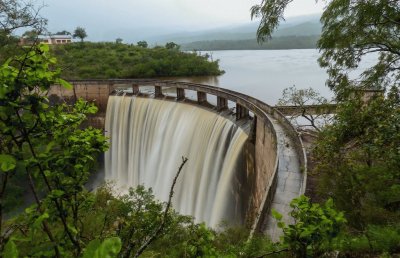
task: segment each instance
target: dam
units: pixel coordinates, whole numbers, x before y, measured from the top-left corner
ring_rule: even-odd
[[[105,154],[106,178],[116,182],[117,187],[123,189],[140,184],[153,188],[156,198],[166,199],[171,179],[175,174],[182,156],[188,157],[189,161],[179,180],[174,197],[174,207],[178,212],[194,216],[197,222],[203,221],[214,228],[223,220],[243,224],[255,231],[264,231],[276,240],[280,233],[270,214],[271,207],[284,214],[284,219],[289,223],[290,200],[304,193],[307,171],[307,162],[302,142],[296,131],[284,115],[274,108],[257,99],[231,90],[198,84],[169,81],[147,80],[86,80],[72,82],[74,91],[68,91],[57,85],[53,86],[49,94],[51,99],[62,99],[66,101],[73,101],[80,98],[95,102],[100,111],[98,115],[90,119],[90,124],[105,129],[106,135],[110,137],[110,150]],[[188,98],[191,93],[196,98]]]

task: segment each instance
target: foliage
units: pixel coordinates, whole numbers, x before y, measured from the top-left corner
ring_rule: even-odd
[[[336,92],[339,98],[346,97],[349,88],[351,88],[355,85],[363,88],[372,89],[389,89],[393,86],[398,87],[400,59],[400,46],[398,43],[398,36],[400,32],[399,16],[400,8],[398,1],[377,0],[379,1],[352,1],[336,0],[330,2],[323,14],[321,20],[323,24],[323,30],[321,38],[318,44],[319,48],[323,50],[319,61],[322,67],[327,68],[329,76],[328,86]],[[363,73],[358,80],[352,80],[348,72],[355,68],[361,68],[362,58],[369,53],[377,53],[376,62],[365,69]]]
[[[121,249],[120,253],[121,257],[132,257],[137,255],[140,248],[145,244],[148,239],[159,227],[163,219],[163,212],[166,204],[159,202],[155,200],[151,190],[146,190],[142,185],[135,189],[130,189],[128,194],[120,196],[114,196],[111,191],[110,187],[106,186],[97,190],[93,204],[82,216],[82,223],[86,226],[82,232],[85,239],[102,239],[108,237],[118,237],[121,241]],[[162,238],[168,234],[193,223],[191,218],[179,215],[172,211],[168,210],[165,226],[157,238]],[[182,242],[174,243],[179,246]],[[152,250],[151,246],[155,244],[150,244],[150,250]]]
[[[282,220],[282,215],[273,210],[273,215],[278,221],[278,225],[283,231],[283,244],[288,246],[290,250],[295,257],[316,257],[322,255],[330,246],[332,241],[339,233],[342,226],[346,221],[343,213],[335,210],[332,199],[330,199],[322,205],[310,203],[309,198],[302,196],[293,200],[290,205],[293,210],[289,213],[294,220],[294,224],[286,225]]]
[[[295,106],[299,111],[290,118],[291,122],[295,124],[299,127],[310,127],[315,130],[319,132],[323,126],[327,125],[330,121],[332,117],[328,114],[320,113],[314,114],[307,109],[307,105],[318,105],[320,110],[323,111],[324,108],[328,107],[328,100],[324,97],[323,97],[312,88],[304,89],[298,89],[294,86],[284,89],[282,96],[279,100],[278,105],[281,106]],[[298,121],[299,116],[307,120],[307,124]]]
[[[55,35],[71,35],[71,32],[64,30],[60,31],[57,32],[53,34]]]
[[[39,36],[40,32],[36,30],[28,30],[23,33],[22,37],[26,39],[30,42],[34,42],[38,36]]]
[[[0,62],[1,64],[9,58],[24,53],[19,45],[19,37],[15,36],[15,30],[27,29],[31,31],[35,31],[35,35],[39,34],[45,31],[45,27],[47,20],[41,17],[39,14],[41,7],[37,7],[34,2],[30,1],[10,0],[2,0],[0,3]]]
[[[398,146],[400,146],[400,102],[399,83],[400,47],[398,37],[400,28],[399,17],[400,7],[397,1],[378,0],[374,1],[361,1],[333,0],[327,2],[321,19],[323,27],[318,46],[322,54],[319,60],[320,65],[327,69],[329,76],[328,85],[334,92],[339,106],[333,123],[321,132],[313,155],[316,163],[316,172],[320,179],[319,187],[321,196],[334,198],[338,208],[345,211],[350,226],[362,232],[366,232],[370,225],[390,225],[400,223],[400,154]],[[261,18],[258,36],[260,40],[267,39],[283,17],[284,9],[293,0],[266,0],[253,7],[253,16]],[[364,57],[372,54],[376,57],[372,65],[363,62]],[[363,72],[358,76],[353,72],[356,68]]]
[[[365,232],[352,232],[340,235],[334,240],[332,245],[335,249],[339,250],[344,254],[348,256],[357,256],[357,254],[383,254],[381,253],[391,254],[400,253],[400,224],[392,224],[387,226],[375,225],[369,225]]]
[[[83,44],[71,44],[52,46],[52,53],[59,59],[60,66],[64,67],[62,73],[62,77],[68,79],[79,79],[96,78],[100,79],[109,78],[134,78],[157,77],[186,76],[219,75],[223,72],[218,68],[218,61],[209,61],[207,57],[192,53],[181,52],[176,49],[168,49],[160,47],[152,49],[139,47],[133,45],[110,43],[94,43],[86,42]]]
[[[25,215],[26,224],[16,221],[8,225],[1,224],[0,250],[3,250],[5,245],[14,231],[30,229],[31,233],[20,237],[18,241],[27,241],[38,244],[30,250],[44,256],[62,256],[66,252],[63,248],[70,248],[75,255],[81,252],[81,240],[77,230],[79,208],[87,204],[86,193],[83,187],[87,180],[96,155],[105,150],[106,145],[104,137],[100,131],[90,128],[83,130],[79,128],[81,122],[85,120],[86,115],[96,112],[97,108],[82,101],[78,101],[72,108],[64,105],[51,107],[48,103],[48,99],[42,94],[53,84],[62,84],[69,88],[69,84],[59,78],[59,70],[51,70],[50,66],[55,64],[55,59],[48,56],[48,47],[43,45],[37,48],[34,46],[23,56],[8,60],[1,68],[0,79],[0,152],[0,169],[1,177],[0,196],[3,200],[8,190],[7,182],[17,174],[23,174],[29,184],[30,190],[35,199],[36,204],[27,209]],[[61,226],[55,230],[48,225],[57,223]],[[36,238],[35,232],[42,232],[42,238]],[[4,209],[0,203],[0,219]]]
[[[169,42],[165,44],[165,48],[168,49],[179,49],[180,47],[179,45],[173,42]]]
[[[121,249],[121,242],[120,238],[116,237],[112,237],[114,238],[108,238],[106,239],[102,242],[98,239],[93,240],[88,244],[82,257],[85,258],[108,258],[117,257]]]
[[[199,41],[188,43],[182,45],[182,49],[190,51],[193,50],[207,51],[214,50],[252,50],[275,49],[312,49],[316,48],[319,35],[312,35],[308,36],[285,36],[275,37],[269,41],[261,45],[257,43],[257,39],[230,40],[219,40]]]
[[[336,92],[338,99],[346,98],[354,86],[370,89],[370,88],[379,89],[389,88],[394,85],[398,86],[400,58],[400,47],[397,43],[400,26],[398,18],[399,8],[398,2],[382,0],[374,1],[361,1],[333,0],[328,2],[321,19],[323,25],[322,34],[318,46],[322,53],[319,62],[321,66],[327,68],[329,76],[328,86]],[[257,33],[259,41],[267,40],[283,18],[284,9],[294,0],[264,0],[258,5],[252,6],[252,18],[261,17],[261,21]],[[351,77],[349,71],[360,67],[363,57],[371,53],[377,53],[376,63],[365,69],[358,81]]]
[[[148,43],[145,41],[139,41],[138,43],[137,41],[137,46],[144,48],[147,48],[148,47]]]
[[[74,38],[79,38],[83,43],[84,38],[88,37],[87,36],[86,30],[82,27],[78,27],[74,30],[73,37]]]
[[[351,225],[361,230],[365,228],[368,223],[377,224],[391,223],[400,219],[400,154],[398,150],[400,143],[400,104],[398,88],[393,87],[386,97],[382,93],[374,96],[366,104],[361,96],[356,96],[350,101],[344,102],[340,105],[333,124],[327,127],[321,134],[314,152],[318,172],[322,179],[320,194],[324,196],[330,196],[334,197],[339,208],[345,210]]]
[[[36,8],[34,3],[31,1],[7,0],[2,0],[0,4],[0,31],[6,35],[10,36],[14,30],[21,28],[26,28],[28,27],[36,30],[37,31],[42,31],[47,22],[47,20],[43,18],[39,15],[40,8]]]
[[[283,14],[286,7],[289,3],[294,0],[262,0],[261,4],[255,5],[251,7],[251,19],[257,18],[261,18],[259,26],[257,30],[257,41],[260,42],[270,39],[273,32],[278,26],[281,20],[283,20]]]

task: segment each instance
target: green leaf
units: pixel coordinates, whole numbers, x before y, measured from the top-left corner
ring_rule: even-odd
[[[44,220],[49,218],[49,214],[46,212],[44,213],[35,220],[32,226],[34,228],[40,228],[42,223]]]
[[[65,192],[61,190],[57,189],[53,189],[55,190],[52,190],[50,194],[52,198],[58,198],[64,195]]]
[[[40,44],[39,48],[40,48],[41,51],[45,52],[49,52],[49,46],[46,44]]]
[[[92,240],[87,246],[82,258],[112,258],[117,257],[120,251],[122,246],[121,239],[117,237],[111,237],[113,238],[109,238],[105,239],[101,244],[99,239]]]
[[[0,168],[3,172],[7,172],[11,170],[15,169],[17,163],[15,158],[13,156],[5,154],[0,154]]]
[[[37,205],[33,204],[35,205],[33,205],[25,209],[25,213],[30,214],[32,214],[37,211]]]
[[[93,258],[97,257],[96,254],[97,251],[101,243],[99,239],[95,239],[91,241],[90,241],[85,250],[83,254],[82,258]]]
[[[120,251],[122,246],[121,241],[121,239],[117,237],[111,237],[113,238],[109,238],[105,239],[98,250],[99,258],[108,258],[117,257]]]
[[[56,144],[55,141],[52,141],[48,143],[46,147],[46,152],[49,152],[55,145]]]
[[[65,88],[67,89],[71,89],[73,88],[72,84],[71,84],[68,82],[62,79],[58,79],[57,82]]]
[[[274,209],[272,209],[272,215],[275,219],[279,221],[282,220],[283,217],[282,214],[281,214]]]
[[[280,221],[277,223],[277,224],[279,228],[283,229],[284,227],[285,229],[285,225],[286,226],[284,222]]]
[[[3,255],[4,258],[18,258],[18,252],[16,244],[11,240],[9,240],[5,246],[4,250]]]
[[[78,234],[78,230],[72,225],[69,224],[67,225],[68,229],[73,233],[71,234],[77,235]]]

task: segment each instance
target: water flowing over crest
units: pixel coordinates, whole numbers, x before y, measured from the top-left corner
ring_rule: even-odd
[[[230,222],[241,222],[243,209],[240,198],[240,175],[243,155],[242,150],[248,135],[228,119],[206,110],[192,105],[146,98],[139,98],[127,96],[110,96],[107,109],[106,120],[106,136],[110,138],[110,148],[105,155],[106,179],[115,182],[117,189],[123,191],[141,184],[147,187],[151,187],[156,197],[163,201],[167,201],[172,181],[182,160],[182,156],[188,157],[188,161],[183,170],[176,185],[173,200],[173,206],[179,213],[194,216],[197,222],[204,222],[211,227],[215,227],[223,220]]]

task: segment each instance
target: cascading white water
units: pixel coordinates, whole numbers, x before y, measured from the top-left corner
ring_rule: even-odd
[[[241,221],[241,207],[236,176],[236,168],[240,162],[243,146],[248,136],[244,131],[229,120],[214,113],[201,108],[186,104],[147,98],[140,98],[124,96],[110,96],[107,109],[105,130],[106,136],[110,138],[110,149],[105,153],[106,179],[114,182],[117,188],[123,191],[129,188],[142,184],[147,187],[151,187],[156,197],[161,200],[167,201],[172,181],[182,160],[182,156],[187,157],[188,161],[181,173],[176,186],[173,201],[173,206],[179,213],[194,216],[196,222],[204,222],[211,227],[215,227],[223,220],[234,222]]]

